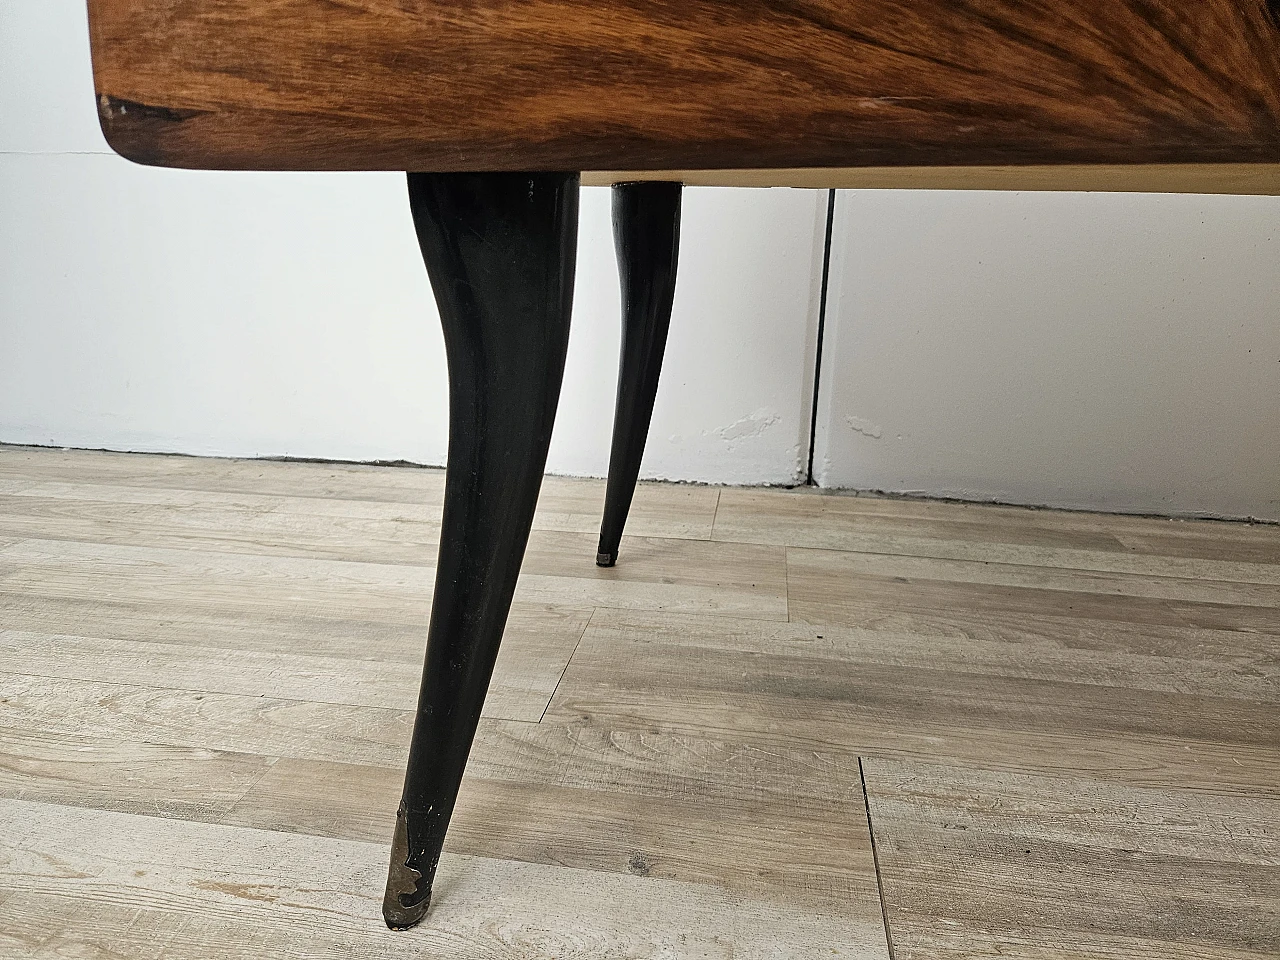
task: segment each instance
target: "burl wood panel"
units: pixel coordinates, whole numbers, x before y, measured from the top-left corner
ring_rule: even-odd
[[[114,149],[141,163],[208,168],[465,170],[726,168],[1280,162],[1280,0],[597,0],[89,0],[96,87],[103,128]]]

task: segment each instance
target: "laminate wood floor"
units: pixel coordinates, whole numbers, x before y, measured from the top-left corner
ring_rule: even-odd
[[[593,565],[604,484],[549,477],[427,922],[409,933],[387,932],[378,911],[428,620],[443,480],[441,471],[0,448],[0,957],[33,958],[831,958],[1280,958],[1280,528],[889,500],[790,491],[642,484],[617,568]]]

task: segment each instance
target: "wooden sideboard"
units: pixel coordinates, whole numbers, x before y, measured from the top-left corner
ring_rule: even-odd
[[[109,145],[139,163],[205,169],[407,171],[415,228],[440,309],[450,367],[450,447],[440,553],[422,686],[384,903],[390,926],[408,927],[422,918],[523,558],[556,410],[567,344],[581,170],[592,183],[615,184],[615,231],[624,290],[624,342],[609,491],[598,563],[614,563],[656,390],[676,277],[681,183],[915,188],[1124,190],[1280,194],[1280,0],[520,0],[88,0],[98,112]]]

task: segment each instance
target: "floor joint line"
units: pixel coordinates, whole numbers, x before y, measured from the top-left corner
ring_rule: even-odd
[[[858,761],[859,772],[862,789],[872,855],[878,893],[880,902],[889,960],[894,960],[895,955],[883,882],[869,801],[869,794],[866,781],[863,757],[859,756]]]
[[[585,635],[588,631],[598,608],[593,606],[575,644],[574,648],[566,662],[546,703],[536,723],[541,723],[545,716],[572,662],[573,658],[576,654]]]

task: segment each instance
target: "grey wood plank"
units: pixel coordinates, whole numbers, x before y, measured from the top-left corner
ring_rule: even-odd
[[[311,557],[265,556],[233,552],[148,547],[63,540],[28,539],[0,550],[0,562],[17,564],[20,569],[5,582],[5,590],[19,590],[46,597],[77,597],[91,595],[165,603],[228,603],[273,608],[326,610],[345,617],[380,611],[423,622],[435,576],[433,566],[345,561]]]
[[[409,710],[416,704],[421,675],[420,663],[355,656],[336,657],[311,654],[306,648],[276,652],[12,631],[0,631],[0,661],[12,672],[41,677],[89,680],[159,688]],[[565,623],[559,635],[515,633],[501,649],[485,707],[488,716],[535,722],[541,717],[589,617],[583,612]]]
[[[206,821],[218,821],[268,772],[275,759],[258,754],[240,754],[202,748],[150,743],[136,739],[106,739],[87,732],[59,733],[24,727],[4,727],[0,729],[0,797]]]
[[[566,688],[563,683],[542,723],[590,718],[593,723],[612,729],[674,736],[735,737],[765,750],[796,743],[814,751],[858,753],[905,759],[950,759],[983,764],[1001,770],[1057,773],[1066,768],[1086,770],[1092,776],[1140,785],[1184,784],[1190,789],[1220,790],[1270,796],[1280,790],[1280,749],[1260,743],[1225,743],[1134,732],[1065,731],[1050,724],[966,723],[942,715],[932,720],[896,721],[876,712],[841,708],[805,709],[789,699],[754,696],[727,703],[728,695],[686,690],[660,695],[623,688],[614,693],[598,688]]]
[[[834,624],[784,623],[684,614],[598,609],[591,620],[591,642],[622,651],[629,643],[660,643],[762,657],[782,656],[808,658],[826,662],[832,670],[857,670],[864,666],[953,671],[960,676],[984,675],[1173,693],[1202,694],[1280,704],[1280,664],[1275,637],[1261,634],[1050,617],[1025,618],[1013,629],[1001,629],[998,623],[983,631],[947,630],[927,621],[918,624],[858,627]]]
[[[951,542],[956,547],[1067,549],[1117,552],[1126,549],[1110,529],[1098,524],[1093,515],[1073,514],[1074,523],[1064,524],[1058,513],[978,504],[947,503],[941,511],[936,503],[844,495],[836,492],[803,488],[786,491],[728,487],[722,491],[716,516],[714,540],[772,543],[790,546],[892,553],[910,551],[873,548],[901,541],[905,548],[918,543],[940,547]]]
[[[256,504],[243,496],[133,487],[128,501],[44,495],[47,484],[19,496],[0,497],[0,535],[55,541],[78,541],[134,547],[218,551],[266,556],[305,557],[368,562],[434,565],[438,551],[439,507],[354,503],[377,508],[350,512],[392,514],[388,516],[353,516],[296,509],[335,501],[296,497],[261,497]],[[100,485],[95,488],[103,498],[116,491]],[[217,495],[224,503],[208,502]]]
[[[1051,778],[966,767],[867,758],[864,765],[872,821],[895,956],[901,960],[1009,955],[1038,957],[1207,958],[1275,957],[1280,951],[1280,794],[1267,798],[1124,786],[1075,775]]]
[[[279,757],[333,759],[348,762],[403,766],[412,728],[413,711],[159,688],[118,683],[0,674],[0,727],[34,729],[74,737],[90,730],[94,736],[111,740],[148,743]]]
[[[1132,552],[1153,556],[1199,559],[1217,561],[1280,564],[1280,525],[1252,523],[1248,524],[1215,524],[1213,530],[1189,529],[1176,524],[1160,530],[1118,534],[1117,538]]]
[[[1213,580],[1203,570],[1192,577],[1132,573],[1079,568],[1068,569],[1008,561],[956,559],[787,548],[788,577],[793,584],[811,576],[830,581],[844,581],[861,576],[940,581],[956,584],[970,584],[1177,601],[1280,608],[1280,567],[1249,565],[1248,570],[1258,570],[1249,581],[1241,578],[1240,564],[1232,568],[1235,580]]]
[[[421,667],[425,648],[427,620],[398,617],[393,609],[385,619],[378,610],[363,619],[319,615],[292,607],[266,610],[252,605],[172,602],[159,603],[141,599],[118,599],[93,596],[44,597],[27,592],[6,592],[0,583],[0,607],[4,612],[6,625],[15,630],[117,640],[126,640],[285,654],[301,652],[321,656],[397,662]],[[578,637],[589,613],[588,609],[516,602],[512,608],[505,637],[507,647],[517,642],[529,648],[557,647],[565,636]]]
[[[1219,743],[1280,745],[1280,711],[1273,702],[1210,696],[1200,692],[1169,692],[1029,677],[955,671],[946,664],[909,668],[850,662],[840,664],[785,653],[746,655],[738,650],[656,642],[640,635],[620,645],[588,628],[553,700],[552,712],[566,713],[578,695],[597,696],[614,689],[619,697],[654,696],[653,716],[659,716],[662,702],[688,696],[690,704],[716,695],[730,707],[791,712],[799,725],[807,718],[838,727],[846,719],[876,719],[885,723],[949,722],[967,726],[1019,729],[1064,729],[1083,736],[1095,734],[1156,736]]]
[[[230,492],[98,482],[0,480],[16,485],[11,493],[0,482],[0,534],[159,546],[186,542],[245,552],[316,553],[338,559],[421,560],[424,550],[429,562],[434,562],[442,503],[440,488],[423,489],[421,502],[338,499],[314,496]],[[633,535],[709,540],[719,488],[645,483],[638,485],[628,526]],[[601,481],[546,477],[534,521],[534,530],[591,534],[598,532],[605,488]]]
[[[1242,790],[1266,793],[1279,790],[1280,714],[1274,702],[1100,685],[959,670],[945,663],[911,667],[752,651],[747,643],[721,650],[662,641],[638,631],[624,637],[588,629],[551,703],[547,720],[586,720],[627,729],[733,737],[766,745],[802,743],[819,750],[841,748],[869,755],[977,759],[1004,769],[1057,770],[1071,765],[1101,776],[1141,783],[1183,782],[1206,788],[1229,782]]]
[[[679,761],[689,752],[684,743],[670,756],[652,750],[643,769],[627,771],[609,783],[610,766],[598,764],[595,753],[564,748],[539,770],[532,755],[545,756],[557,743],[550,737],[531,738],[531,747],[513,757],[515,741],[495,742],[490,729],[476,749],[452,822],[445,849],[459,853],[709,884],[727,892],[855,916],[871,923],[880,906],[855,757],[830,770],[848,789],[842,800],[805,797],[807,762],[781,750],[775,779],[762,788],[731,791],[691,776]],[[280,760],[222,819],[222,823],[379,842],[389,838],[401,784],[400,771],[316,761]],[[496,769],[508,771],[513,760],[529,773],[518,780],[487,776]],[[555,783],[543,772],[548,765],[558,768]]]
[[[806,739],[797,752],[742,734],[666,732],[623,723],[613,726],[575,717],[546,719],[538,724],[482,718],[468,771],[486,779],[577,787],[608,788],[621,783],[649,795],[678,797],[692,791],[722,799],[743,795],[768,800],[800,796],[828,802],[848,803],[855,787],[856,753],[837,742],[821,747]],[[29,728],[73,737],[91,729],[102,738],[295,759],[403,769],[412,722],[411,711],[151,688],[133,685],[0,674],[0,724],[8,728]]]
[[[843,924],[880,929],[858,762],[900,765],[899,811],[920,822],[920,844],[980,837],[976,849],[930,847],[929,869],[964,873],[954,889],[974,904],[989,895],[996,918],[1020,916],[1019,883],[1040,898],[1025,928],[948,915],[947,886],[916,891],[922,956],[1122,957],[1257,957],[1257,924],[1175,943],[1171,883],[1153,919],[1130,872],[1209,878],[1188,896],[1189,917],[1259,915],[1258,877],[1269,883],[1280,776],[1280,615],[1273,605],[1274,528],[774,492],[642,484],[650,513],[615,570],[593,567],[601,482],[548,479],[503,657],[474,748],[448,853],[455,862],[493,865],[487,903],[461,921],[481,955],[518,956],[534,939],[486,940],[504,877],[545,884],[585,875],[561,917],[590,957],[663,948],[678,958],[714,942],[592,936],[636,918],[617,904],[660,885],[743,934],[715,944],[750,956],[770,944],[745,918],[755,903],[802,920],[815,942]],[[246,843],[301,863],[347,841],[367,848],[374,920],[429,612],[440,471],[0,449],[0,771],[0,797],[45,802],[58,819],[111,835],[95,810],[191,820],[202,842]],[[287,911],[302,883],[264,853],[250,880],[204,862],[163,889],[107,868],[96,887],[21,886],[0,866],[0,953],[40,956],[391,956],[405,940],[353,939],[354,919],[297,927],[262,918],[264,899],[284,890]],[[1049,866],[1085,880],[1046,887]],[[626,892],[592,902],[597,880]],[[857,548],[787,551],[792,541]],[[1090,914],[1092,890],[1115,901]]]
[[[818,624],[834,623],[851,626],[932,621],[941,629],[970,631],[992,627],[1015,630],[1025,618],[1050,617],[1108,621],[1153,627],[1178,627],[1280,635],[1280,607],[1136,595],[1106,591],[1102,583],[1079,581],[1080,590],[1062,589],[1069,584],[1060,581],[1052,588],[1023,584],[996,584],[844,572],[841,576],[808,563],[792,568],[789,578],[789,608],[793,619]],[[1212,592],[1213,585],[1201,587]]]
[[[28,497],[124,504],[150,503],[175,507],[224,506],[344,519],[403,520],[437,522],[443,494],[444,470],[355,465],[219,459],[0,447],[0,494],[24,492]],[[720,488],[699,485],[642,483],[637,488],[628,527],[635,535],[698,539],[709,539]],[[588,533],[598,532],[604,496],[604,481],[546,476],[534,524],[536,529]]]
[[[17,515],[27,503],[46,501],[45,509],[52,512],[55,502],[67,511],[119,509],[124,514],[129,508],[152,507],[158,523],[172,516],[180,518],[183,511],[213,510],[247,515],[279,514],[303,518],[322,519],[383,520],[425,523],[438,518],[442,504],[443,485],[439,482],[421,483],[411,489],[422,494],[418,499],[402,501],[366,500],[325,496],[325,489],[313,494],[302,481],[298,489],[286,493],[274,492],[269,484],[260,489],[252,482],[258,478],[250,473],[241,489],[201,489],[191,486],[206,476],[219,476],[236,464],[262,464],[269,469],[302,466],[259,461],[228,461],[200,459],[196,463],[209,465],[200,473],[192,469],[178,477],[163,476],[145,484],[146,474],[97,475],[88,461],[83,475],[76,469],[59,470],[55,479],[42,478],[38,473],[6,498],[9,510]],[[347,481],[355,493],[367,475],[360,471],[347,476],[338,474],[338,481]],[[164,485],[158,479],[172,479],[189,485]],[[132,515],[145,521],[146,511],[134,510]],[[426,471],[424,475],[438,478],[439,471]],[[277,479],[283,483],[290,475],[285,471]]]
[[[455,855],[442,859],[431,921],[409,932],[387,932],[378,915],[386,856],[384,845],[0,800],[0,858],[9,866],[0,877],[0,888],[27,898],[74,897],[89,903],[165,912],[177,927],[189,916],[218,919],[247,928],[212,941],[214,955],[244,956],[245,932],[282,929],[325,950],[326,938],[337,943],[346,957],[384,956],[392,943],[399,952],[442,951],[453,957],[640,956],[699,957],[730,951],[737,957],[886,957],[882,926],[849,917],[817,914],[765,900],[726,895],[713,888],[676,881]],[[68,917],[68,926],[36,946],[46,957],[81,938],[99,942],[100,934]],[[117,945],[129,950],[128,926],[116,925]],[[170,941],[170,956],[186,944]]]
[[[1065,537],[1098,538],[1098,542],[1111,544],[1130,535],[1158,535],[1172,533],[1208,541],[1240,535],[1274,539],[1276,524],[1085,511],[920,497],[892,496],[867,492],[805,488],[777,491],[785,496],[774,504],[753,498],[770,495],[776,491],[743,489],[744,509],[758,511],[766,518],[775,512],[796,515],[801,523],[812,524],[814,516],[881,518],[885,520],[937,521],[946,524],[990,524],[1001,529],[1000,539],[1006,542],[1037,542],[1020,536],[1018,530],[1033,538],[1057,532]],[[797,502],[811,498],[820,503],[797,508]],[[1057,540],[1058,545],[1068,545],[1065,540]],[[727,496],[721,506],[731,503]]]
[[[1141,576],[1280,585],[1280,526],[1255,528],[1261,533],[1250,544],[1267,559],[1263,563],[1222,557],[1168,556],[1134,549],[1133,543],[1145,542],[1142,537],[1122,537],[1102,531],[1094,515],[1076,531],[1051,524],[1036,526],[1008,523],[1003,516],[985,516],[982,508],[962,512],[958,504],[953,516],[894,516],[847,508],[861,504],[860,499],[725,489],[717,514],[715,539],[730,542],[756,542],[874,554],[1057,568]],[[1248,525],[1199,522],[1193,542],[1220,542],[1223,536],[1238,544],[1240,531],[1251,529]],[[1049,515],[1031,511],[1031,518]]]
[[[56,599],[94,595],[117,599],[172,603],[232,604],[350,618],[395,617],[403,621],[425,622],[434,579],[434,567],[404,563],[384,563],[54,540],[27,539],[0,549],[0,562],[14,567],[3,588]],[[517,588],[517,599],[526,603],[584,607],[599,605],[715,612],[765,619],[787,619],[786,565],[781,547],[722,546],[684,540],[633,541],[636,561],[628,567],[594,573],[594,538],[588,535],[545,532],[531,536],[529,555]],[[688,564],[669,563],[663,576],[644,557],[670,552]]]
[[[11,575],[20,571],[20,565],[14,561],[7,561],[0,555],[0,586]],[[0,554],[7,547],[21,543],[21,538],[8,537],[6,538],[0,538]]]
[[[0,446],[0,476],[41,481],[89,482],[230,493],[248,492],[259,495],[300,496],[347,500],[418,503],[443,491],[444,470],[341,463],[230,459],[183,456]]]

